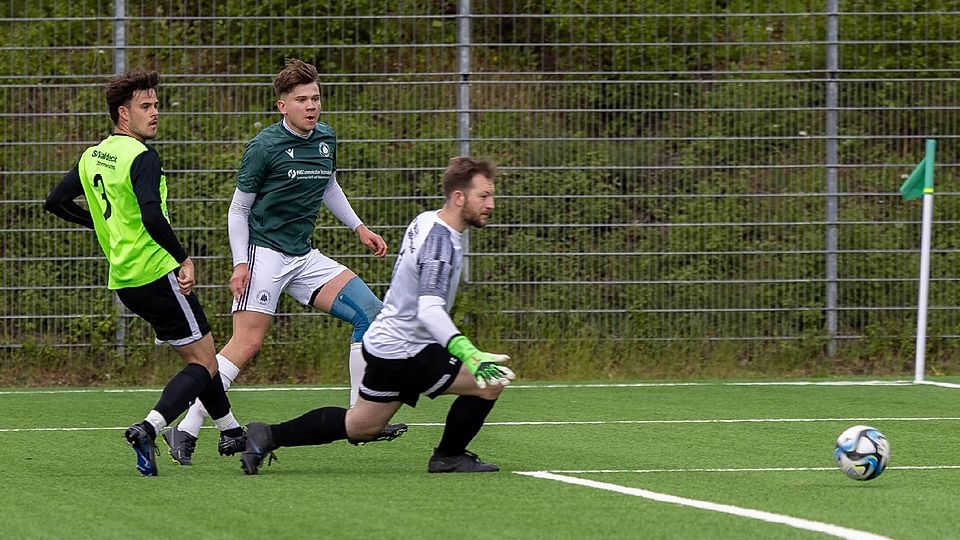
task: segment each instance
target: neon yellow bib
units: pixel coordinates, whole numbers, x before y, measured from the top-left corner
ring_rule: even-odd
[[[138,202],[134,192],[130,172],[133,161],[148,149],[143,143],[132,137],[120,135],[112,135],[99,144],[86,150],[80,160],[78,168],[85,195],[93,220],[98,241],[109,263],[108,289],[115,289],[141,286],[156,280],[179,266],[175,259],[152,238],[144,227]],[[165,176],[160,174],[160,190],[161,206],[164,216],[168,216],[166,205],[167,190]]]

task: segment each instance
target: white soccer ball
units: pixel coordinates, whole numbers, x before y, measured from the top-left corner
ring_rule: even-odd
[[[876,478],[885,470],[890,456],[890,444],[883,434],[873,427],[860,425],[847,428],[837,439],[834,455],[838,467],[849,477],[856,480],[864,481]]]

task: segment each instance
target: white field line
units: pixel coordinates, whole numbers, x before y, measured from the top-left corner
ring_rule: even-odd
[[[852,540],[889,540],[889,538],[871,533],[830,524],[758,510],[681,497],[635,488],[556,474],[544,471],[533,471],[529,472],[517,472],[516,474],[551,480],[645,498],[651,500],[728,514],[736,516],[785,525],[798,529],[822,533],[840,538]]]
[[[854,386],[912,386],[915,382],[907,380],[867,380],[865,381],[768,381],[746,382],[695,382],[633,383],[570,383],[529,385],[519,384],[510,385],[506,389],[626,388],[695,387],[730,386],[798,386],[821,387]],[[160,388],[80,388],[76,389],[32,389],[0,391],[0,395],[63,394],[116,393],[158,393]],[[350,387],[340,386],[317,386],[247,387],[239,386],[230,388],[230,392],[306,392],[347,391]],[[927,381],[923,384],[960,388],[960,386],[949,383],[936,383]]]
[[[928,385],[949,388],[960,388],[960,384],[950,383],[945,382],[927,381],[920,381],[914,384]]]
[[[620,473],[645,474],[666,473],[717,473],[740,472],[799,472],[822,471],[837,471],[838,467],[782,467],[760,468],[690,468],[660,469],[605,469],[583,470],[552,470],[548,472],[560,474],[597,474]],[[888,466],[886,470],[931,470],[960,469],[960,465],[928,465],[924,466]]]
[[[845,418],[765,418],[743,419],[688,419],[666,420],[606,420],[584,421],[521,421],[487,422],[484,427],[550,426],[583,425],[625,425],[664,424],[739,424],[762,423],[798,423],[831,422],[917,422],[960,421],[960,417],[849,417]],[[0,432],[67,431],[104,431],[126,429],[127,425],[113,427],[42,427],[20,428],[0,428]],[[408,426],[419,427],[443,427],[445,422],[408,422]],[[213,429],[213,426],[205,426],[205,429]]]

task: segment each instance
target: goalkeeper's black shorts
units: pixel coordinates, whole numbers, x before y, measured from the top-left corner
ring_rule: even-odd
[[[442,394],[456,379],[462,363],[458,358],[454,357],[440,344],[430,344],[413,357],[402,359],[385,359],[370,354],[364,346],[362,352],[367,365],[359,390],[360,396],[369,401],[386,403],[399,401],[414,408],[420,395],[433,399]]]

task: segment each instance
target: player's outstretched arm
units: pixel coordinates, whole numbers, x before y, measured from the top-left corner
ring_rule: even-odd
[[[483,389],[490,385],[507,385],[515,376],[514,372],[501,364],[511,359],[508,355],[489,353],[481,351],[465,336],[461,334],[454,337],[450,340],[447,346],[448,351],[462,361],[474,377],[479,388]]]

